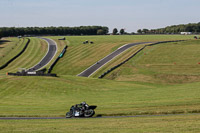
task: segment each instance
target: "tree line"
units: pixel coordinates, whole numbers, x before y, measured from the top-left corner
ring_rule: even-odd
[[[137,32],[139,34],[179,34],[181,32],[189,32],[196,33],[200,33],[200,22],[198,23],[194,23],[184,24],[176,25],[168,26],[164,28],[152,29],[148,30],[150,29],[138,29]]]
[[[78,27],[0,27],[0,38],[3,37],[12,36],[16,36],[33,35],[104,35],[108,34],[109,30],[108,27],[102,26],[82,26]]]

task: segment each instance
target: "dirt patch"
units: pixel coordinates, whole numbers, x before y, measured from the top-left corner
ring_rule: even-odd
[[[0,40],[0,45],[4,44],[5,43],[10,42],[12,41],[6,40]]]

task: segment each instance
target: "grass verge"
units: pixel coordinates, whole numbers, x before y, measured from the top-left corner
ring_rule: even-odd
[[[156,116],[128,118],[111,118],[89,119],[77,119],[55,120],[0,120],[0,130],[6,133],[9,132],[49,132],[47,133],[56,132],[75,132],[73,133],[80,132],[85,132],[83,133],[92,132],[102,132],[109,133],[113,132],[118,133],[124,132],[123,133],[135,132],[140,133],[151,133],[149,132],[158,133],[172,132],[181,133],[199,133],[200,131],[200,115],[179,115],[175,116]]]

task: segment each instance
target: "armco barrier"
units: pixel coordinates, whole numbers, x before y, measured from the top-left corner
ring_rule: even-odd
[[[151,46],[163,43],[175,42],[186,41],[184,40],[177,40],[175,41],[163,41],[154,43],[147,45],[146,45],[140,49],[135,53],[127,59],[119,64],[113,67],[105,72],[100,76],[97,78],[101,78],[100,79],[107,75],[109,73],[122,65],[128,61],[136,55],[141,51],[147,46]]]
[[[13,61],[17,58],[25,51],[28,46],[29,42],[30,44],[30,39],[28,38],[27,37],[28,41],[20,53],[19,53],[11,59],[6,63],[4,65],[0,66],[0,70],[5,68],[6,67]]]
[[[68,47],[67,45],[66,45],[60,54],[52,64],[49,68],[48,70],[48,74],[51,73],[52,70],[54,66],[55,66],[59,59],[63,57]]]

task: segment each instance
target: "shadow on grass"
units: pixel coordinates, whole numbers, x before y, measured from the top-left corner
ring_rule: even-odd
[[[7,42],[11,42],[12,41],[4,40],[0,40],[0,45],[2,45]]]

